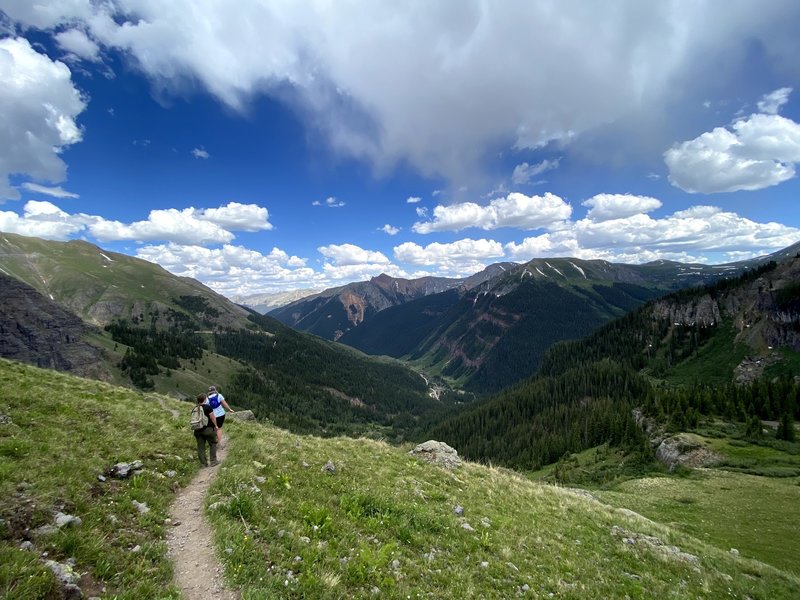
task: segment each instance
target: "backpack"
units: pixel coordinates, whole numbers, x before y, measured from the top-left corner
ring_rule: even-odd
[[[197,404],[192,409],[189,423],[191,429],[196,431],[201,430],[208,426],[209,420],[204,411],[202,404]]]
[[[218,393],[214,393],[207,397],[207,401],[212,409],[217,409],[221,405],[221,401]]]

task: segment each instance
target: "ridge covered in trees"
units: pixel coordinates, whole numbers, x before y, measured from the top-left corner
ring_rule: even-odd
[[[714,385],[702,381],[686,386],[670,386],[658,378],[668,374],[729,328],[730,324],[673,323],[667,318],[653,316],[653,301],[601,327],[582,340],[559,342],[545,354],[536,375],[430,428],[430,435],[457,447],[467,458],[499,462],[509,467],[533,470],[556,461],[567,453],[575,453],[606,442],[647,458],[649,449],[631,414],[635,406],[675,430],[696,426],[700,417],[718,417],[739,423],[752,440],[761,436],[763,420],[778,421],[778,439],[794,440],[794,421],[800,417],[800,382],[785,376],[734,385],[731,373],[726,384]],[[771,261],[736,278],[722,280],[708,286],[674,292],[656,302],[685,304],[707,295],[716,301],[774,271],[777,265]],[[797,297],[791,285],[769,293],[783,306],[792,306]]]

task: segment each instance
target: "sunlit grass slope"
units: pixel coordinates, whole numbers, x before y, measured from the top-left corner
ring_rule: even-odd
[[[800,576],[800,489],[798,477],[782,478],[758,476],[713,469],[694,470],[689,477],[653,477],[627,481],[607,491],[597,491],[597,495],[608,503],[628,508],[723,548],[735,548],[743,556],[754,558]]]
[[[57,598],[55,576],[39,561],[42,554],[60,563],[74,558],[74,572],[83,575],[80,584],[86,595],[125,599],[178,598],[180,593],[171,587],[172,568],[166,557],[165,532],[168,509],[179,486],[186,483],[198,468],[193,456],[194,440],[186,425],[188,404],[8,361],[0,359],[0,412],[12,420],[0,428],[0,597],[19,599]],[[82,524],[34,539],[35,551],[20,550],[20,543],[37,527],[53,524],[54,514],[59,511],[81,518]],[[144,463],[143,471],[129,479],[99,481],[97,477],[113,464],[138,460]],[[140,513],[132,501],[146,504],[150,512]],[[176,419],[166,409],[177,411],[180,416]]]
[[[800,597],[800,581],[789,564],[771,560],[756,547],[736,542],[740,557],[730,554],[731,537],[706,535],[719,522],[710,516],[715,497],[722,511],[739,478],[723,485],[689,480],[677,496],[661,490],[650,496],[646,486],[602,495],[604,500],[637,510],[661,524],[570,491],[535,482],[506,470],[469,463],[452,472],[418,461],[403,450],[377,441],[297,436],[268,425],[232,422],[226,426],[231,437],[230,452],[205,502],[226,578],[245,598],[446,598],[750,598],[757,600]],[[57,597],[55,577],[42,563],[42,553],[61,563],[73,559],[85,595],[122,599],[180,598],[173,586],[165,543],[167,510],[178,488],[196,472],[192,437],[184,422],[188,404],[0,360],[1,414],[0,432],[0,597],[19,599]],[[34,539],[35,551],[19,549],[27,531],[51,523],[57,510],[82,518],[81,525]],[[142,459],[145,469],[131,479],[99,481],[96,477],[116,462]],[[770,529],[762,518],[740,513],[739,520],[751,525],[736,535],[757,537],[787,535],[788,529]],[[651,507],[670,498],[697,511],[694,516]],[[147,504],[149,512],[139,513],[133,501]],[[331,460],[333,473],[322,468]],[[775,491],[764,487],[765,498]]]
[[[300,437],[266,426],[231,424],[232,450],[206,501],[228,581],[242,589],[243,598],[336,598],[359,597],[407,598],[511,598],[519,595],[540,598],[800,598],[800,580],[795,576],[752,559],[730,554],[729,547],[715,545],[674,527],[655,523],[628,511],[620,511],[574,492],[538,483],[508,471],[469,463],[452,472],[421,462],[398,449],[376,441]],[[330,459],[336,470],[332,474],[323,468]]]

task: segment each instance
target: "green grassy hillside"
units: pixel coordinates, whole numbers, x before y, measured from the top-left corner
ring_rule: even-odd
[[[452,472],[425,463],[383,443],[348,439],[324,440],[250,426],[236,426],[231,453],[206,502],[230,583],[242,589],[244,597],[319,598],[371,597],[404,598],[507,598],[517,596],[579,598],[794,598],[800,591],[800,579],[787,571],[758,561],[743,540],[759,534],[742,528],[736,536],[721,541],[697,527],[691,535],[675,524],[660,523],[632,513],[626,502],[612,497],[607,505],[579,493],[531,481],[510,471],[469,463]],[[788,495],[772,503],[773,510],[800,498],[800,488],[786,486]],[[795,525],[778,514],[773,522],[789,540]],[[724,488],[698,488],[697,494],[726,494]],[[321,469],[329,459],[337,469],[332,475]],[[738,558],[729,552],[731,545],[742,549]]]
[[[126,255],[103,250],[92,244],[82,241],[58,242],[0,232],[0,268],[8,274],[24,282],[92,324],[104,326],[116,319],[141,321],[149,325],[152,319],[165,321],[170,309],[195,317],[200,316],[189,306],[181,306],[178,298],[200,296],[205,299],[207,307],[207,328],[218,326],[242,327],[246,321],[247,312],[194,279],[176,277],[156,264]]]
[[[692,528],[646,503],[648,486],[607,495],[607,505],[579,493],[535,482],[509,471],[468,463],[453,472],[420,461],[399,448],[371,440],[298,436],[268,425],[230,422],[231,449],[205,502],[225,578],[247,598],[423,598],[506,598],[515,596],[581,598],[643,597],[780,599],[800,596],[800,580],[786,564],[774,564],[744,541],[760,535],[750,527],[716,538],[705,519],[692,517]],[[3,498],[0,534],[0,596],[18,599],[55,597],[56,583],[40,559],[42,552],[60,563],[71,559],[85,595],[121,598],[177,598],[164,546],[167,510],[176,490],[197,470],[192,458],[193,439],[184,422],[187,404],[0,360],[0,384],[6,391],[0,410],[6,418],[0,428],[0,494]],[[780,510],[784,502],[797,504],[800,487],[787,485],[784,494],[764,499],[775,512],[766,536],[789,539],[795,534],[792,513]],[[34,528],[51,523],[57,510],[82,518],[82,524],[34,539],[35,551],[19,549]],[[98,481],[97,475],[116,462],[142,459],[145,468],[131,479]],[[704,503],[729,493],[728,486],[741,486],[748,476],[732,473],[729,483],[695,488]],[[614,506],[638,507],[650,520]],[[147,503],[150,512],[139,514],[132,501]],[[322,469],[329,460],[336,467],[333,474]],[[738,557],[729,552],[730,546],[742,550]],[[748,495],[739,495],[743,502],[756,501]]]
[[[0,412],[9,420],[0,425],[0,582],[0,597],[19,599],[59,598],[54,577],[39,558],[43,554],[60,563],[74,558],[74,572],[80,575],[80,584],[86,595],[129,599],[154,598],[179,598],[179,593],[171,587],[171,565],[167,562],[164,538],[168,509],[177,489],[195,473],[198,466],[193,456],[194,440],[186,425],[189,404],[159,396],[141,394],[130,390],[0,359],[0,386],[4,391]],[[144,469],[128,480],[97,479],[116,463],[142,460]],[[81,518],[82,524],[37,537],[33,530],[52,524],[57,511]],[[34,551],[20,550],[20,544],[26,540],[34,542]],[[150,512],[139,513],[133,502],[145,503]]]

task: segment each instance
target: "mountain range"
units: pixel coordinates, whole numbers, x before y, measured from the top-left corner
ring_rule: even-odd
[[[416,417],[442,407],[430,399],[424,379],[397,361],[368,357],[353,349],[288,328],[277,321],[235,304],[193,279],[177,277],[154,264],[79,241],[56,242],[4,233],[0,234],[0,324],[2,356],[39,365],[190,398],[214,383],[241,406],[253,409],[258,416],[301,431],[331,434],[389,430],[406,432],[415,426]]]
[[[221,385],[260,415],[300,431],[412,435],[424,432],[465,401],[487,397],[533,376],[564,341],[582,339],[605,323],[625,323],[643,305],[659,314],[660,323],[709,322],[706,313],[715,316],[717,354],[731,357],[720,380],[730,381],[735,367],[744,375],[759,368],[742,360],[769,347],[795,349],[791,266],[800,246],[750,261],[710,266],[660,261],[638,266],[570,258],[536,259],[524,264],[499,263],[465,279],[427,278],[403,281],[385,275],[299,299],[273,313],[316,335],[293,330],[273,318],[234,303],[192,279],[176,277],[156,265],[77,241],[62,243],[0,233],[0,269],[4,278],[0,316],[3,356],[187,397],[211,383]],[[722,289],[774,262],[785,276],[772,279],[770,294],[745,301],[732,294],[715,309],[705,300],[695,308],[675,308],[675,299],[696,293],[691,285],[710,283]],[[689,377],[693,366],[674,351],[682,337],[671,331],[671,355],[649,366],[652,377]],[[750,307],[730,317],[731,305]],[[734,335],[736,323],[751,325]],[[320,339],[321,333],[340,341]],[[776,354],[766,362],[780,363]]]
[[[383,275],[366,282],[353,283],[298,300],[269,313],[292,327],[344,343],[374,355],[385,355],[407,360],[431,377],[442,377],[477,394],[496,391],[534,373],[545,351],[558,340],[581,338],[598,326],[663,293],[735,276],[768,260],[792,255],[798,248],[788,248],[773,256],[720,265],[686,264],[670,261],[657,261],[641,265],[614,264],[606,261],[569,258],[535,259],[524,264],[506,263],[494,264],[470,278],[402,280]]]

